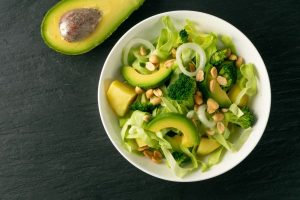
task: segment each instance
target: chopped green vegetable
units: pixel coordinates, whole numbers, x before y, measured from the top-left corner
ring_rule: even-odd
[[[226,112],[225,115],[225,119],[227,122],[235,124],[245,129],[252,127],[256,120],[256,118],[252,111],[249,109],[250,108],[246,106],[241,109],[244,114],[240,117],[237,116],[231,112]]]
[[[214,53],[212,55],[210,59],[210,63],[215,66],[217,66],[221,64],[228,56],[228,55],[231,50],[229,48],[225,48],[225,49],[217,51]]]
[[[223,90],[227,91],[236,83],[237,77],[237,71],[236,67],[232,61],[224,61],[220,66],[218,70],[219,71],[219,75],[227,79],[227,84],[221,86]]]
[[[183,74],[180,74],[178,79],[172,84],[168,86],[167,90],[167,94],[171,99],[176,100],[180,103],[190,108],[193,107],[194,103],[194,96],[196,89],[196,82],[194,79]]]
[[[182,29],[179,33],[180,39],[181,41],[179,42],[184,43],[188,42],[189,35],[185,29]]]

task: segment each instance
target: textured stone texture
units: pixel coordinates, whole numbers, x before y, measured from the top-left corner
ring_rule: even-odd
[[[171,199],[300,199],[300,193],[300,113],[300,78],[299,36],[300,30],[300,4],[298,0],[278,1],[274,0],[268,1],[255,0],[249,1],[189,0],[185,1],[179,0],[170,1],[166,0],[155,1],[147,0],[144,5],[119,27],[117,31],[100,46],[88,53],[80,56],[64,56],[49,49],[42,41],[39,27],[44,14],[57,0],[40,1],[30,0],[0,0],[0,199]],[[100,120],[97,104],[97,85],[103,63],[114,43],[133,25],[151,15],[170,10],[194,10],[206,12],[220,17],[232,23],[249,37],[261,53],[270,75],[272,90],[272,108],[269,122],[265,133],[257,147],[243,162],[226,174],[203,182],[181,184],[163,181],[152,177],[140,171],[127,162],[116,150],[107,137]]]

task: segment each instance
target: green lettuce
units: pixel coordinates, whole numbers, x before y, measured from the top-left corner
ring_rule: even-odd
[[[236,48],[232,40],[232,38],[226,35],[223,35],[221,38],[221,40],[225,47],[226,47],[231,49],[232,53],[236,54],[237,53]]]

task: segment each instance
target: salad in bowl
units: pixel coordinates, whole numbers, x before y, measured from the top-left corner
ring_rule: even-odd
[[[163,15],[158,19],[162,25],[156,36],[144,38],[140,35],[129,39],[125,44],[121,52],[121,56],[114,59],[120,59],[121,66],[109,66],[118,69],[119,75],[106,82],[105,96],[109,109],[113,111],[115,123],[117,122],[119,131],[113,134],[118,134],[120,148],[141,158],[140,162],[144,162],[148,165],[163,165],[177,178],[183,178],[195,172],[204,174],[210,171],[213,166],[218,165],[228,153],[234,154],[240,150],[252,132],[256,122],[260,120],[253,107],[253,101],[257,96],[259,85],[255,64],[243,58],[234,43],[231,35],[202,31],[197,22],[187,18],[180,25],[176,24],[171,15]]]

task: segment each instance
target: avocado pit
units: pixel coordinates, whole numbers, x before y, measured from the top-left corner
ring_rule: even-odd
[[[71,42],[77,42],[82,40],[89,36],[90,34],[94,32],[98,24],[102,17],[102,13],[97,9],[93,8],[79,8],[81,9],[76,9],[69,11],[62,16],[60,20],[59,27],[60,33],[61,35],[66,41]]]

